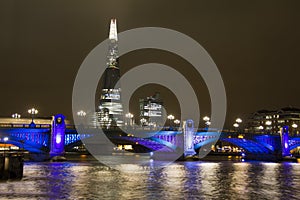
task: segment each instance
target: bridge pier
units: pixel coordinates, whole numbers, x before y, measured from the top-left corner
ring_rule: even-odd
[[[193,120],[189,119],[183,123],[183,124],[184,146],[184,158],[191,157],[195,155],[196,153],[194,149],[194,143],[193,143],[195,131],[194,128],[194,124]]]
[[[22,179],[23,175],[23,164],[24,166],[23,159],[23,153],[15,152],[7,152],[3,151],[5,152],[1,152],[0,157],[0,180],[17,179]]]
[[[288,126],[283,126],[280,131],[281,144],[282,156],[283,157],[285,157],[290,156],[289,141],[289,135],[288,135],[289,133]]]
[[[64,152],[65,136],[65,131],[66,127],[65,122],[65,116],[61,114],[56,114],[58,115],[53,116],[51,130],[50,149],[50,158],[59,157],[64,155],[65,151]]]

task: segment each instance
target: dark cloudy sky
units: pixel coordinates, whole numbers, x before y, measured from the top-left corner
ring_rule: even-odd
[[[10,115],[14,112],[19,112],[25,116],[28,108],[34,106],[38,108],[42,116],[47,116],[57,113],[62,113],[71,118],[72,87],[77,71],[86,55],[98,44],[107,38],[109,19],[117,18],[119,31],[140,27],[150,26],[170,28],[188,35],[198,41],[209,53],[217,65],[221,73],[225,84],[228,100],[228,115],[226,121],[230,123],[237,116],[264,108],[269,109],[274,109],[289,105],[300,107],[300,91],[299,87],[300,63],[300,30],[299,26],[300,14],[300,1],[197,1],[156,1],[136,0],[102,1],[54,0],[36,1],[30,0],[25,1],[1,0],[0,5],[0,44],[1,65],[0,86],[1,96],[0,111],[1,115]],[[156,62],[170,65],[182,72],[190,80],[198,95],[202,115],[210,113],[209,95],[201,77],[196,76],[187,62],[170,53],[159,51],[144,50],[130,53],[120,59],[122,74],[135,65],[151,62]],[[147,95],[151,95],[155,90],[161,91],[169,112],[178,115],[178,105],[174,102],[171,92],[157,86],[152,87],[146,86],[135,93],[132,100],[133,105],[137,98]],[[136,110],[134,105],[132,111]]]

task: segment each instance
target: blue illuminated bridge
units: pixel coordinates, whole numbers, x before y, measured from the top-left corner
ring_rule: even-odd
[[[109,139],[116,144],[132,144],[133,150],[143,152],[150,152],[162,149],[170,152],[175,151],[179,148],[185,148],[184,145],[190,139],[192,149],[184,149],[184,151],[196,152],[201,148],[207,148],[210,152],[211,145],[218,141],[228,143],[243,149],[245,154],[253,156],[257,158],[264,158],[267,156],[271,156],[279,158],[290,154],[290,151],[300,146],[300,137],[288,137],[288,128],[286,127],[281,135],[258,135],[246,133],[242,137],[235,132],[199,131],[188,130],[183,127],[177,130],[173,130],[163,129],[157,132],[148,130],[149,137],[138,137],[131,134],[126,134],[120,130],[108,130]],[[94,134],[78,134],[74,126],[64,124],[65,118],[62,114],[54,116],[51,124],[37,124],[34,126],[26,124],[0,124],[0,133],[1,143],[4,143],[3,138],[6,138],[5,143],[14,145],[33,153],[38,153],[47,154],[51,157],[60,155],[82,144],[80,138],[91,138]]]

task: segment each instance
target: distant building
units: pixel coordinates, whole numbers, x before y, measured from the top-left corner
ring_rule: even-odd
[[[163,106],[163,102],[161,98],[159,93],[155,93],[155,95],[148,97],[144,99],[140,99],[139,101],[140,109],[140,123],[144,126],[155,126],[153,127],[159,126],[163,126],[164,112]]]
[[[260,110],[252,114],[248,120],[247,127],[247,128],[249,132],[258,133],[263,133],[276,134],[280,133],[280,128],[281,128],[286,125],[289,126],[289,134],[292,135],[298,135],[299,133],[300,117],[300,109],[292,107],[287,107],[277,110]]]

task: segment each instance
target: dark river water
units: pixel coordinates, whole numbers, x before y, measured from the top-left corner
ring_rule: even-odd
[[[221,162],[176,162],[166,167],[156,170],[148,167],[132,164],[124,165],[119,167],[126,168],[126,172],[121,172],[107,167],[100,164],[96,161],[82,162],[77,162],[41,162],[37,163],[31,162],[26,162],[24,169],[24,178],[20,181],[10,181],[0,183],[0,199],[273,199],[300,199],[300,164],[296,163],[275,163],[253,162],[231,162],[227,161]]]

